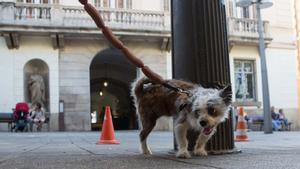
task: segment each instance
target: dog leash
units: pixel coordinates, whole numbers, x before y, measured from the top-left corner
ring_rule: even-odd
[[[156,83],[161,85],[175,92],[190,95],[190,92],[187,91],[175,86],[171,85],[158,74],[154,72],[147,66],[138,58],[119,40],[105,24],[101,16],[94,6],[87,2],[89,0],[79,0],[79,1],[83,6],[84,4],[84,8],[87,12],[92,18],[97,26],[101,30],[103,34],[106,38],[113,46],[122,51],[122,53],[126,56],[129,61],[133,63],[136,67],[141,68],[142,72],[151,80]]]

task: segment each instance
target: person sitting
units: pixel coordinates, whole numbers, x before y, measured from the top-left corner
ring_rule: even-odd
[[[33,123],[37,125],[37,131],[41,131],[43,123],[45,122],[45,118],[44,111],[43,112],[42,107],[40,103],[37,103],[32,113],[31,118],[33,122]]]
[[[36,107],[35,105],[30,105],[29,116],[28,117],[29,131],[32,132],[33,130],[33,122],[34,124],[33,120],[32,116],[33,118],[33,113]]]
[[[272,126],[273,130],[277,131],[281,129],[281,121],[279,119],[279,113],[278,115],[275,111],[275,107],[272,106],[271,109],[272,122]]]
[[[284,109],[279,109],[279,121],[281,121],[281,122],[284,126],[286,129],[288,125],[288,122],[287,118],[286,118],[284,113],[283,110]]]

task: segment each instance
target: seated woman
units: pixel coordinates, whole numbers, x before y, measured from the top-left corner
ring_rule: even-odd
[[[286,117],[285,118],[285,113],[284,115],[283,109],[279,109],[279,119],[285,127],[285,129],[288,125],[288,121]]]
[[[43,112],[42,107],[40,103],[37,103],[33,112],[32,111],[31,120],[32,118],[33,123],[37,125],[37,131],[41,131],[43,123],[45,122],[45,118],[44,111]]]

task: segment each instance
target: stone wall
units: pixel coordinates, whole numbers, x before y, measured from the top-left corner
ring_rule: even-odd
[[[53,120],[53,125],[50,127],[54,130],[58,129],[56,122],[55,116],[58,112],[59,93],[58,78],[58,50],[54,50],[52,46],[51,39],[46,37],[36,37],[22,36],[20,39],[20,48],[11,50],[8,49],[3,38],[0,38],[0,57],[1,55],[0,64],[0,78],[6,83],[2,83],[0,89],[0,112],[10,112],[17,102],[25,102],[25,92],[26,84],[24,81],[24,66],[30,61],[34,59],[39,59],[45,62],[49,68],[49,84],[50,88],[49,92],[50,104],[50,115],[51,123]],[[2,129],[7,130],[6,126]]]
[[[69,131],[87,131],[91,129],[90,114],[90,76],[89,71],[91,63],[96,54],[109,47],[107,41],[95,40],[65,40],[65,48],[60,51],[59,64],[59,70],[60,68],[59,76],[60,96],[60,100],[63,100],[65,104],[65,128]],[[149,67],[165,77],[167,76],[166,53],[160,50],[160,43],[156,42],[137,42],[131,41],[125,43],[132,51],[134,53],[146,63]],[[158,124],[158,129],[160,128],[160,124]]]

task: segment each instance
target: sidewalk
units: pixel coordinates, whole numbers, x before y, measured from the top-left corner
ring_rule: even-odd
[[[239,154],[220,155],[204,157],[194,157],[191,159],[176,159],[174,155],[169,153],[173,147],[173,136],[171,132],[152,132],[149,138],[149,144],[151,147],[154,155],[150,156],[140,155],[139,150],[138,135],[138,131],[121,131],[116,133],[117,137],[122,143],[119,145],[97,145],[95,144],[99,138],[99,132],[90,132],[74,133],[70,132],[54,133],[0,133],[0,168],[3,169],[97,169],[149,169],[178,169],[188,168],[191,169],[197,168],[210,169],[252,169],[256,168],[273,169],[300,169],[300,132],[276,132],[273,134],[266,135],[261,132],[249,132],[250,142],[236,143],[236,147],[244,151]]]

